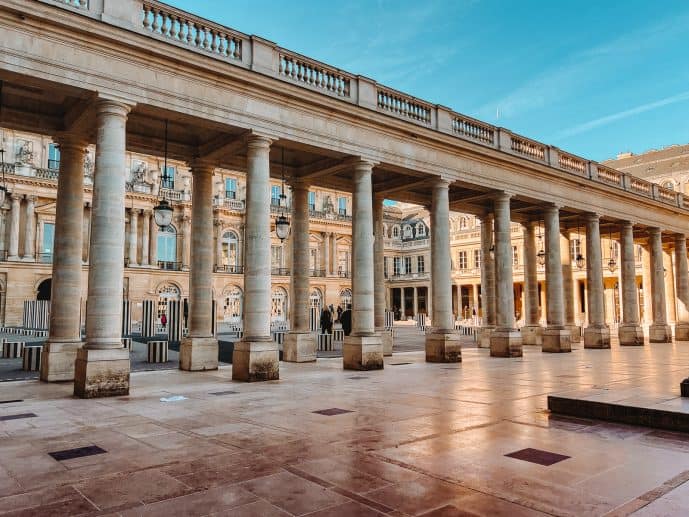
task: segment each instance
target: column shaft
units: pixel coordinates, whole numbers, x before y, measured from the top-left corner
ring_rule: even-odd
[[[152,266],[158,268],[157,242],[158,244],[158,227],[153,216],[150,218],[149,241],[149,262]]]
[[[689,340],[689,274],[687,262],[687,247],[685,234],[676,234],[674,246],[674,259],[676,272],[675,276],[676,284],[676,295],[677,321],[675,327],[675,339],[684,341]]]
[[[8,260],[19,260],[19,229],[20,219],[21,197],[14,193],[11,197],[9,232],[8,255]]]
[[[392,331],[385,331],[385,311],[386,307],[385,294],[384,247],[384,232],[383,217],[384,213],[383,198],[379,196],[373,195],[373,201],[374,245],[374,320],[376,332],[380,334],[383,347],[383,352],[385,356],[391,356],[393,349],[393,338]]]
[[[480,219],[481,223],[481,254],[482,258],[481,265],[481,292],[483,312],[483,327],[495,328],[496,322],[495,276],[494,241],[493,227],[494,219],[493,214],[488,214]],[[459,311],[463,309],[460,295]]]
[[[129,266],[138,266],[138,218],[140,210],[138,209],[130,209],[130,222],[129,245]]]
[[[35,196],[26,196],[25,212],[24,239],[24,253],[22,258],[25,260],[33,260],[35,256],[35,234],[36,230],[35,209]]]
[[[605,322],[605,311],[601,245],[599,219],[598,214],[588,214],[586,220],[586,254],[587,276],[586,280],[588,325],[584,333],[584,340],[585,348],[610,348],[610,331]]]
[[[291,246],[292,250],[291,315],[292,320],[291,331],[300,333],[309,332],[309,288],[310,282],[309,265],[309,216],[308,199],[309,185],[295,181],[292,185],[292,223]]]
[[[150,229],[150,225],[151,213],[148,211],[143,211],[142,231],[141,250],[141,266],[149,266],[149,249]]]
[[[653,322],[649,329],[649,341],[661,343],[666,342],[672,342],[672,337],[670,328],[667,322],[667,315],[665,295],[665,273],[663,260],[662,234],[660,228],[649,228],[649,234],[650,248],[652,304]]]
[[[543,332],[543,344],[542,351],[547,352],[571,352],[570,330],[565,329],[563,281],[563,271],[562,252],[560,244],[561,236],[559,218],[559,209],[555,206],[549,206],[544,209],[546,276],[546,299],[547,327]]]
[[[620,225],[620,245],[621,255],[620,259],[622,306],[622,322],[618,330],[620,345],[644,345],[643,331],[639,323],[639,307],[637,293],[635,263],[633,226],[631,222],[625,222]]]
[[[541,345],[542,328],[539,323],[539,299],[537,271],[536,227],[538,223],[535,221],[529,221],[523,228],[523,234],[524,246],[523,251],[524,273],[524,287],[525,323],[521,330],[523,338],[523,344],[528,345]]]
[[[83,232],[83,172],[86,142],[67,137],[59,140],[61,159],[58,179],[53,253],[49,336],[42,352],[41,365],[41,381],[68,381],[74,379],[74,367],[78,348],[81,344],[80,315],[81,292]]]

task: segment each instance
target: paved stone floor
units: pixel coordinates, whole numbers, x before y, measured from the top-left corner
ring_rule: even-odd
[[[689,507],[689,435],[549,415],[545,410],[547,394],[595,386],[611,390],[633,386],[672,392],[689,370],[689,342],[610,350],[576,350],[570,354],[543,354],[536,347],[526,349],[523,359],[489,358],[487,349],[464,349],[462,364],[425,364],[422,352],[399,353],[387,359],[384,371],[354,372],[341,370],[341,359],[321,359],[315,364],[281,364],[281,381],[257,384],[232,383],[229,366],[213,372],[152,371],[133,373],[130,397],[81,401],[71,397],[71,384],[46,385],[31,380],[0,385],[0,514],[15,515],[316,515],[320,516],[415,515],[630,515],[688,515]],[[84,448],[94,454],[79,457],[73,452],[53,456],[48,453]]]

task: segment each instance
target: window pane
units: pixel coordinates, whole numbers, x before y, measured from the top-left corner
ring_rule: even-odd
[[[44,223],[43,228],[43,253],[49,254],[53,254],[54,230],[54,224],[50,223]]]

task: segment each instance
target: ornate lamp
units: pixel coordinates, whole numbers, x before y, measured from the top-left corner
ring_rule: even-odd
[[[577,236],[579,245],[579,249],[577,255],[576,253],[575,261],[577,268],[581,270],[585,267],[585,259],[581,253],[581,237],[579,224],[579,220],[577,220]]]
[[[543,248],[543,236],[541,232],[541,225],[539,221],[539,232],[538,239],[541,246],[540,250],[539,251],[536,256],[537,256],[537,264],[543,266],[545,263],[545,252]]]
[[[611,236],[611,232],[609,232],[610,250],[610,257],[608,263],[608,268],[610,272],[614,272],[616,269],[616,261],[614,257],[614,244]]]
[[[280,212],[275,221],[276,234],[282,243],[289,235],[290,231],[290,222],[286,214],[287,197],[285,193],[284,162],[284,146],[282,149],[281,184],[281,193],[279,199]]]
[[[168,227],[172,223],[173,210],[168,201],[160,196],[158,205],[153,210],[154,218],[155,222],[159,228],[164,229]],[[168,122],[166,118],[165,123],[164,159],[163,175],[161,178],[161,183],[165,184],[169,179],[167,171],[168,134]]]

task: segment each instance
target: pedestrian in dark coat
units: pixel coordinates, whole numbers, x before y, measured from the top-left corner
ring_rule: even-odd
[[[348,336],[350,335],[352,328],[352,315],[351,306],[348,306],[346,310],[341,314],[340,321],[345,335]]]
[[[331,325],[332,320],[330,312],[327,308],[324,308],[321,313],[320,320],[321,334],[325,334],[328,333],[328,330]]]

